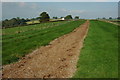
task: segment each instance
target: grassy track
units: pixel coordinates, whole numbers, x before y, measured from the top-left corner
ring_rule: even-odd
[[[40,26],[40,24],[35,27],[31,26],[27,27],[23,27],[23,29],[21,26],[21,30],[25,30],[23,32],[19,33],[14,33],[18,30],[16,28],[12,29],[13,28],[7,29],[5,30],[7,31],[3,31],[7,33],[4,35],[3,36],[3,42],[2,40],[3,48],[2,52],[3,58],[3,64],[8,64],[12,62],[15,62],[16,61],[27,53],[31,52],[33,50],[38,47],[46,45],[51,41],[58,37],[68,33],[72,31],[74,29],[78,27],[80,27],[78,26],[86,21],[82,20],[81,21],[77,21],[63,22],[58,22],[54,24],[52,23],[41,24]],[[43,28],[44,26],[44,29],[40,29],[38,28]],[[45,27],[48,26],[47,28]],[[10,32],[10,36],[9,34]]]
[[[118,77],[118,26],[114,25],[113,24],[100,21],[90,21],[90,26],[87,38],[85,39],[84,46],[81,51],[77,67],[76,75],[75,73],[74,77],[77,78],[114,78]]]

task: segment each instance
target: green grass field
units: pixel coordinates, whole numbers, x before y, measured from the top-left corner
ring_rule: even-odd
[[[120,25],[120,21],[114,21],[114,23],[116,23]]]
[[[116,23],[120,25],[120,20],[116,20],[112,19],[114,20],[107,20],[112,22],[115,23]]]
[[[85,38],[84,46],[81,51],[79,58],[79,60],[77,66],[77,70],[74,76],[76,78],[117,78],[118,76],[118,26],[115,25],[110,23],[99,21],[92,21],[91,19],[90,24],[89,30],[86,40]]]
[[[38,20],[34,20],[26,22],[28,24],[36,24],[41,22]],[[62,19],[50,19],[50,21],[57,21]]]
[[[40,23],[40,21],[38,20],[35,20],[26,22],[28,24],[33,24]]]
[[[4,35],[8,35],[6,36],[13,34],[15,34],[28,31],[39,30],[47,28],[56,26],[67,23],[68,22],[70,21],[63,21],[62,23],[60,22],[56,22],[44,23],[31,25],[22,27],[20,26],[21,27],[16,27],[12,28],[2,29],[2,34]],[[4,36],[3,35],[3,37],[4,37]]]
[[[26,54],[33,51],[35,49],[41,46],[45,46],[45,45],[49,44],[50,41],[54,40],[54,39],[59,37],[70,32],[74,29],[78,27],[85,22],[85,20],[81,20],[79,21],[68,21],[58,22],[46,23],[34,25],[23,27],[17,27],[13,28],[3,29],[3,34],[2,45],[3,43],[2,49],[3,53],[2,51],[2,58],[3,64],[7,64],[17,61]],[[19,30],[19,34],[18,32]]]

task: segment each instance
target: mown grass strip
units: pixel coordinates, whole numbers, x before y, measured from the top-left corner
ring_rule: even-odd
[[[29,31],[22,32],[18,34],[12,34],[12,35],[4,35],[2,39],[3,39],[3,44],[4,42],[8,42],[8,41],[10,42],[11,41],[14,40],[14,41],[17,41],[19,39],[20,40],[21,38],[24,39],[28,37],[29,38],[36,35],[38,35],[39,33],[43,32],[44,35],[46,33],[45,31],[43,32],[43,29],[40,29],[38,28],[38,29],[33,27],[33,30],[29,30]],[[66,22],[66,21],[61,23],[61,24],[56,23],[56,25],[50,25],[49,27],[46,28],[46,26],[48,26],[49,24],[44,27],[44,26],[40,28],[43,28],[47,30],[47,28],[52,28],[52,27],[55,27],[59,25],[65,24],[68,23],[69,21]],[[40,27],[39,25],[38,27]],[[28,28],[29,28],[29,25]],[[50,23],[51,24],[51,23]],[[55,23],[54,24],[55,24]],[[34,30],[35,29],[35,30]]]
[[[49,44],[50,41],[54,40],[54,39],[59,37],[70,32],[74,29],[78,27],[85,22],[85,20],[81,20],[79,21],[72,21],[65,24],[62,24],[55,27],[49,28],[44,29],[36,32],[32,32],[32,34],[30,34],[24,35],[24,38],[20,38],[18,37],[19,39],[18,40],[10,39],[4,41],[4,38],[3,41],[3,51],[2,49],[3,53],[2,51],[3,57],[3,64],[9,64],[9,63],[17,61],[17,60],[26,54],[30,52],[36,48],[42,46]],[[12,37],[17,37],[13,35]],[[30,36],[32,37],[28,37],[28,35]]]
[[[88,34],[86,40],[85,38],[84,46],[81,51],[80,54],[79,60],[77,66],[77,70],[74,76],[76,78],[117,78],[118,76],[118,26],[115,25],[110,23],[99,21],[90,21],[90,25]]]
[[[39,31],[39,30],[48,28],[60,25],[65,24],[71,21],[63,21],[61,22],[55,22],[51,23],[53,22],[48,23],[44,23],[33,25],[26,26],[22,27],[17,27],[4,29],[2,30],[3,34],[3,39],[6,39],[13,38],[13,36],[17,36],[15,37],[19,36],[17,37],[22,36],[28,34],[30,34],[32,30],[34,32],[35,31]]]

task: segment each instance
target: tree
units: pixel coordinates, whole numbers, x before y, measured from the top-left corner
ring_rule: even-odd
[[[116,18],[119,19],[120,19],[120,17]]]
[[[79,16],[75,16],[75,19],[79,19]]]
[[[41,17],[36,17],[36,20],[39,20],[40,18]]]
[[[26,23],[27,19],[26,21],[23,17],[21,20],[18,16],[17,18],[13,18],[9,20],[7,19],[3,21],[2,22],[2,28],[6,28],[19,26],[28,25]]]
[[[60,17],[61,19],[65,17]]]
[[[26,25],[26,21],[27,22],[23,17],[20,21],[20,24],[18,25]]]
[[[106,19],[104,16],[103,19]]]
[[[30,21],[31,20],[27,18],[26,21]]]
[[[57,17],[53,17],[53,19],[59,19]]]
[[[65,18],[66,20],[73,19],[71,15],[67,15]]]
[[[112,19],[112,17],[109,17],[109,19]]]
[[[36,20],[36,18],[32,18],[31,20]]]
[[[50,17],[49,16],[46,12],[42,12],[40,15],[40,22],[45,22],[49,21]]]
[[[13,27],[17,26],[18,22],[17,24],[17,19],[16,18],[12,18],[9,22],[10,22],[10,26],[14,26]]]
[[[99,17],[95,19],[101,19]]]

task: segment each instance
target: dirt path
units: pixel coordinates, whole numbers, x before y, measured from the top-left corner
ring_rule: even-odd
[[[3,78],[36,78],[68,78],[72,77],[76,70],[76,68],[77,62],[81,47],[82,47],[83,43],[83,41],[87,33],[89,25],[89,21],[87,21],[80,27],[76,29],[72,32],[61,37],[57,39],[56,39],[50,43],[50,45],[42,47],[36,50],[28,55],[18,62],[16,63],[4,66],[3,71]]]

